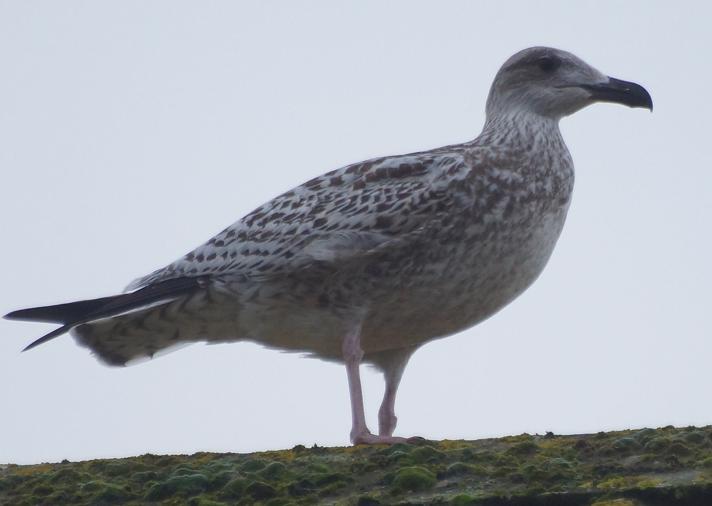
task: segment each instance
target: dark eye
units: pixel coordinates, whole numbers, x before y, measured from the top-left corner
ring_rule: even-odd
[[[539,69],[547,73],[551,73],[560,67],[561,63],[560,59],[553,56],[545,56],[537,59],[537,65]]]

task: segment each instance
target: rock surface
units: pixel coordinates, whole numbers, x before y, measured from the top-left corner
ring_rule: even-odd
[[[526,434],[495,439],[427,441],[389,446],[332,448],[298,446],[289,450],[244,454],[200,453],[188,456],[143,455],[138,457],[22,466],[0,465],[0,504],[25,505],[58,505],[158,504],[208,506],[258,503],[268,505],[299,504],[336,504],[366,506],[399,504],[603,506],[712,505],[712,426],[702,427],[646,429],[568,436]]]

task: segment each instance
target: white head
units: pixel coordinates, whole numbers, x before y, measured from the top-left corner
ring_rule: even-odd
[[[533,47],[521,51],[509,58],[498,72],[491,87],[487,103],[487,115],[489,119],[498,116],[521,112],[527,112],[557,120],[597,101],[615,102],[634,107],[644,107],[652,110],[652,99],[644,88],[636,84],[608,77],[572,54],[561,50],[545,47]]]

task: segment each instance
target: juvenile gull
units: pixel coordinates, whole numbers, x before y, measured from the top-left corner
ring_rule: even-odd
[[[14,311],[7,318],[59,323],[63,326],[28,345],[27,350],[67,331],[108,365],[123,365],[181,343],[252,341],[263,345],[345,363],[351,399],[353,443],[390,443],[404,440],[392,435],[397,421],[394,411],[396,391],[409,356],[426,342],[464,330],[489,317],[522,293],[538,277],[548,260],[564,224],[574,183],[573,163],[559,131],[558,120],[594,102],[603,101],[652,109],[651,97],[642,86],[605,76],[572,54],[551,48],[535,47],[521,51],[507,60],[495,77],[487,100],[485,128],[475,140],[417,153],[373,159],[331,171],[269,201],[177,261],[130,284],[127,293],[91,300]],[[385,393],[379,412],[379,433],[373,435],[366,426],[359,372],[361,362],[371,363],[384,373]]]

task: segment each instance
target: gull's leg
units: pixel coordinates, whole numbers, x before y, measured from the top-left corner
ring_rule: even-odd
[[[397,390],[406,365],[413,351],[410,349],[403,349],[391,353],[381,365],[383,371],[385,383],[385,388],[383,400],[378,413],[379,427],[379,435],[386,436],[391,436],[395,429],[397,422],[397,417],[395,414],[395,402]]]
[[[363,351],[360,346],[360,334],[361,328],[360,324],[351,329],[344,338],[342,346],[342,352],[346,367],[350,393],[352,416],[352,426],[350,437],[353,444],[366,444],[406,442],[405,438],[399,438],[388,435],[373,435],[366,425],[360,376],[360,366],[363,355]]]

